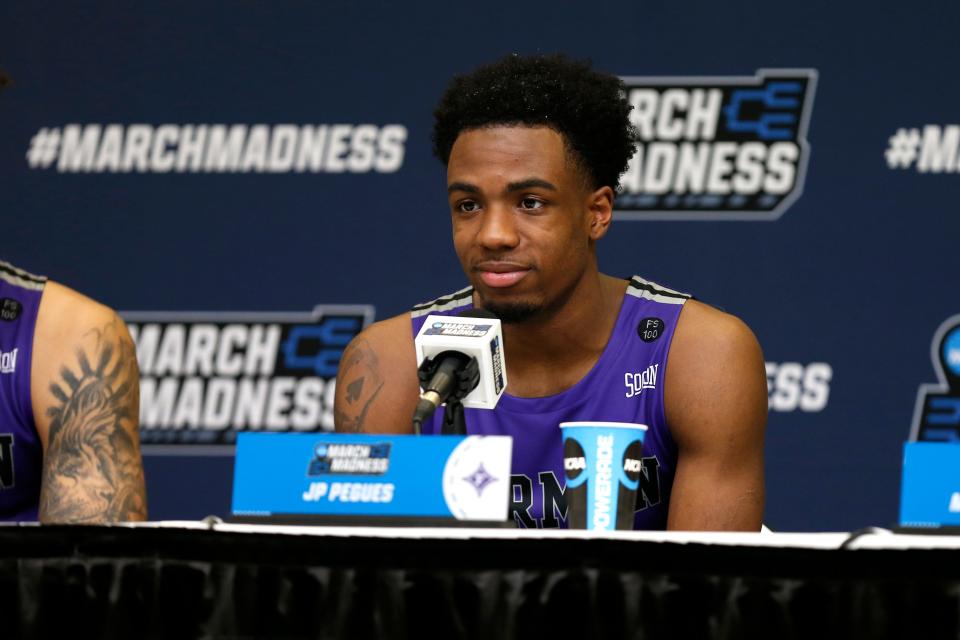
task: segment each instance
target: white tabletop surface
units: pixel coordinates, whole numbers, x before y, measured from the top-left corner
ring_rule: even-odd
[[[680,544],[689,543],[736,546],[826,549],[839,549],[852,535],[848,532],[803,533],[771,532],[745,533],[741,532],[622,531],[601,533],[578,530],[542,530],[474,528],[353,526],[306,526],[212,523],[201,521],[161,521],[156,522],[121,524],[116,526],[143,528],[206,529],[232,533],[269,534],[299,536],[385,538],[398,539],[592,539],[629,540]],[[960,536],[892,533],[881,528],[858,536],[846,547],[850,549],[960,549]]]

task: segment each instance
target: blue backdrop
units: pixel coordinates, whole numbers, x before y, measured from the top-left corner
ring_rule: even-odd
[[[152,322],[161,341],[173,325],[213,324],[220,342],[229,323],[240,324],[249,342],[255,324],[278,323],[277,367],[257,378],[317,379],[302,391],[303,420],[323,429],[330,372],[295,364],[289,354],[329,359],[364,309],[352,306],[307,317],[319,305],[371,305],[377,320],[464,285],[451,245],[442,166],[430,154],[431,111],[450,77],[511,52],[565,52],[625,78],[695,78],[718,86],[764,69],[803,69],[816,74],[816,90],[807,94],[809,158],[801,196],[776,220],[618,220],[600,247],[601,268],[612,274],[642,276],[694,294],[745,319],[764,345],[772,397],[767,440],[767,520],[774,529],[833,530],[895,523],[903,442],[908,437],[918,385],[936,380],[930,361],[930,341],[941,322],[958,311],[948,271],[958,231],[955,129],[960,88],[953,77],[960,9],[955,3],[857,5],[825,2],[696,2],[525,3],[259,2],[213,1],[153,3],[0,3],[0,66],[12,81],[0,95],[0,257],[29,270],[49,276],[125,312],[138,312],[140,337]],[[233,459],[194,444],[145,451],[153,518],[197,517],[227,511]],[[185,361],[152,371],[156,425],[165,421],[158,390],[166,378],[184,396],[188,377],[211,377],[197,358],[192,371]],[[187,405],[179,419],[184,431],[198,415]],[[291,338],[299,322],[315,328]]]

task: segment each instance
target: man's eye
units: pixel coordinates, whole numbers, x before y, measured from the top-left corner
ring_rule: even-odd
[[[525,198],[520,201],[521,208],[526,209],[532,210],[541,208],[545,205],[541,200],[534,198]]]
[[[459,202],[456,207],[458,211],[465,213],[475,212],[479,209],[479,205],[474,201],[468,200]]]

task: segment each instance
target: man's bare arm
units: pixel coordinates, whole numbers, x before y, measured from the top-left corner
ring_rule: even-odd
[[[360,432],[364,431],[370,411],[383,389],[384,379],[379,358],[367,339],[363,336],[357,336],[348,346],[341,360],[338,372],[337,389],[335,400],[335,424],[338,431],[349,432]]]
[[[134,346],[124,323],[113,311],[55,283],[49,283],[45,291],[37,324],[31,381],[35,419],[45,448],[39,514],[41,522],[93,523],[147,519],[145,486],[138,437],[139,373]]]
[[[419,388],[416,372],[416,362],[409,315],[404,314],[372,325],[359,334],[348,346],[341,360],[337,377],[334,414],[336,430],[341,432],[408,433],[412,431],[412,414],[419,396]]]
[[[667,420],[678,447],[678,462],[669,508],[668,529],[679,530],[759,530],[762,522],[764,501],[763,445],[767,410],[766,378],[762,353],[753,333],[740,320],[692,300],[685,305],[671,348],[667,365],[665,393]]]

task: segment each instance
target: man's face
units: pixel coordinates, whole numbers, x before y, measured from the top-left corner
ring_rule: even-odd
[[[590,203],[597,193],[589,191],[579,170],[566,149],[561,135],[548,127],[501,126],[463,131],[452,146],[448,167],[448,197],[452,215],[454,245],[464,271],[478,295],[482,305],[507,322],[520,322],[562,305],[590,266],[594,265],[593,241],[598,237]]]

